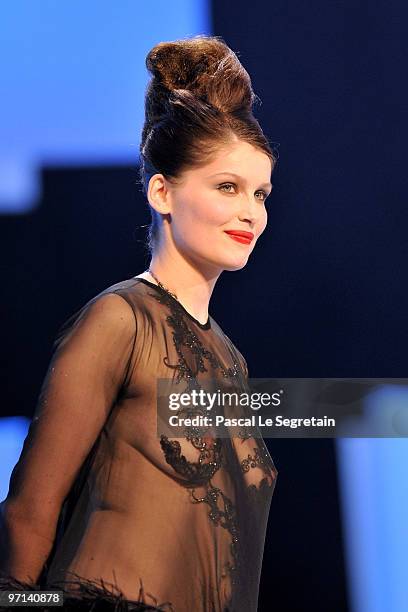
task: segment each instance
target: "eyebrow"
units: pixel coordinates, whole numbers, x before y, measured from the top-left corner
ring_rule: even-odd
[[[219,175],[228,175],[233,176],[245,182],[245,179],[235,173],[227,171],[222,172],[216,173],[206,178],[210,178]],[[269,188],[272,189],[273,185],[269,182],[268,182],[261,184],[261,187]]]

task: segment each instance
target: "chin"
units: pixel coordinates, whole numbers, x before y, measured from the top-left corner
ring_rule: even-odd
[[[240,270],[246,266],[248,262],[248,258],[244,258],[246,259],[234,262],[225,262],[222,264],[222,268],[227,271],[233,271]]]
[[[223,271],[234,271],[242,269],[247,265],[250,254],[227,258],[224,253],[214,258],[214,253],[210,256],[212,254],[204,253],[200,254],[200,256],[194,258],[198,267],[212,268],[219,273]]]

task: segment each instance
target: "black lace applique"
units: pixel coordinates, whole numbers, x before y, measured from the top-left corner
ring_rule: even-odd
[[[220,488],[213,485],[211,479],[223,463],[222,451],[224,442],[218,438],[207,438],[203,436],[205,430],[186,428],[184,432],[186,437],[200,452],[198,462],[189,462],[181,452],[181,444],[177,441],[170,441],[167,436],[161,434],[160,443],[167,462],[173,467],[176,472],[185,477],[189,481],[186,487],[189,491],[193,503],[205,503],[210,506],[209,517],[214,524],[228,530],[231,536],[230,551],[234,563],[228,561],[224,566],[225,575],[230,575],[233,585],[236,580],[236,574],[239,564],[238,546],[239,542],[236,513],[236,507]],[[159,294],[155,293],[149,294],[160,302],[168,306],[171,312],[166,318],[167,323],[173,328],[173,341],[179,360],[177,364],[169,364],[167,356],[162,359],[167,367],[178,370],[176,384],[183,379],[187,379],[188,385],[187,392],[193,388],[201,388],[195,376],[200,372],[208,372],[204,362],[207,360],[212,368],[219,369],[224,378],[235,378],[240,375],[244,375],[235,357],[232,367],[225,368],[211,351],[207,350],[197,336],[186,323],[184,311],[179,306],[177,301],[164,291]],[[195,372],[188,363],[183,352],[184,347],[188,347],[195,358]],[[200,484],[206,486],[207,490],[205,496],[197,497],[194,488]],[[200,413],[200,408],[193,408],[194,414]],[[213,442],[209,447],[209,440]],[[242,437],[247,437],[245,432]]]
[[[178,370],[177,379],[177,383],[183,378],[191,379],[199,372],[204,372],[208,371],[205,366],[204,359],[208,360],[211,366],[215,369],[219,369],[225,378],[237,377],[240,373],[239,364],[234,360],[233,366],[225,369],[212,352],[205,348],[197,336],[186,323],[184,312],[176,300],[164,291],[159,293],[152,293],[149,294],[161,303],[167,305],[171,311],[171,315],[167,316],[166,321],[173,329],[173,340],[179,359],[178,364],[169,364],[167,357],[162,358],[166,366]],[[194,373],[186,359],[182,349],[187,346],[195,357],[196,365],[196,370]]]
[[[224,568],[226,572],[231,574],[231,583],[235,583],[236,571],[239,563],[239,559],[237,547],[238,543],[238,533],[236,517],[236,509],[233,503],[220,488],[213,485],[211,479],[223,464],[222,450],[223,448],[222,439],[213,439],[212,448],[208,447],[206,439],[198,438],[194,439],[193,445],[200,450],[199,462],[189,462],[181,452],[181,444],[176,440],[172,441],[162,434],[160,441],[166,460],[176,472],[188,479],[187,487],[193,503],[207,503],[210,507],[209,517],[216,526],[220,526],[228,530],[231,536],[230,550],[234,563],[227,562]],[[206,485],[207,491],[204,496],[196,497],[195,486]],[[223,510],[218,506],[219,501],[223,503]],[[213,459],[208,462],[203,462],[210,457]],[[194,481],[195,487],[190,486]]]
[[[254,449],[254,456],[248,454],[247,458],[241,461],[241,468],[244,473],[249,472],[250,468],[261,467],[264,471],[270,473],[272,466],[268,453],[263,447],[257,446]]]
[[[239,538],[236,517],[236,507],[220,488],[213,486],[210,482],[210,487],[205,496],[199,497],[195,496],[195,490],[193,487],[190,492],[194,503],[207,503],[210,507],[210,511],[208,515],[214,524],[228,530],[231,536],[230,550],[234,563],[227,562],[223,569],[230,574],[232,583],[235,584],[237,572],[240,561],[238,551]],[[223,505],[223,510],[218,506],[219,498],[221,498]]]
[[[276,476],[277,472],[273,471],[271,475],[263,478],[258,485],[254,484],[247,485],[247,497],[254,511],[258,508],[263,513],[267,516],[268,510],[263,504],[264,500],[270,498],[274,490],[276,482]],[[263,523],[263,519],[258,516],[254,515],[254,525]]]
[[[208,482],[220,468],[222,464],[222,439],[214,439],[213,448],[208,448],[207,443],[201,438],[197,438],[192,442],[195,448],[199,449],[200,453],[199,458],[197,462],[191,462],[187,460],[185,456],[181,454],[181,444],[176,440],[169,440],[167,436],[161,435],[160,442],[167,463],[172,466],[175,471],[186,479],[190,486],[192,482],[197,486]],[[205,462],[209,458],[213,460]]]
[[[256,446],[254,449],[254,455],[248,454],[247,458],[246,458],[241,461],[241,468],[244,473],[246,473],[252,468],[260,467],[266,475],[260,482],[258,487],[254,484],[248,485],[247,490],[251,490],[254,488],[257,490],[261,490],[265,485],[269,487],[275,484],[277,473],[277,471],[266,449],[262,446]]]

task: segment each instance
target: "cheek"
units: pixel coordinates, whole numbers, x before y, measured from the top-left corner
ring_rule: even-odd
[[[266,208],[265,208],[259,220],[259,235],[263,233],[263,232],[266,228],[268,220],[268,216]]]
[[[198,232],[202,228],[216,227],[228,223],[231,217],[231,213],[228,209],[224,202],[219,202],[204,198],[200,199],[185,200],[183,208],[178,210],[177,224],[184,227],[190,227],[194,226]]]

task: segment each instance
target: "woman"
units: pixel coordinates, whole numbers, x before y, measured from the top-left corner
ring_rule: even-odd
[[[229,439],[205,434],[205,430],[186,430],[184,437],[157,436],[157,379],[169,379],[181,389],[203,388],[214,383],[227,389],[246,390],[248,373],[245,359],[207,311],[214,286],[222,271],[243,269],[267,222],[265,201],[271,191],[270,176],[276,160],[251,110],[255,98],[247,72],[220,37],[200,36],[156,45],[147,55],[146,66],[153,76],[146,92],[146,118],[141,141],[141,177],[152,215],[148,245],[152,255],[149,270],[111,286],[93,298],[68,320],[58,339],[21,455],[11,475],[8,497],[2,502],[3,588],[62,588],[66,597],[65,608],[89,609],[97,602],[128,610],[221,611],[256,611],[266,524],[277,471],[261,437],[242,429]]]

